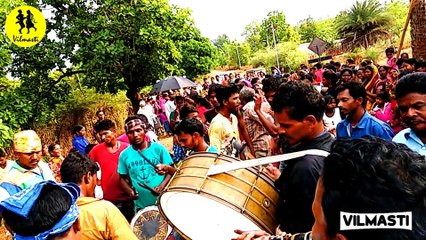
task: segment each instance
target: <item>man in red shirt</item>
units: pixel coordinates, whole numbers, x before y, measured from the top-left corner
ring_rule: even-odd
[[[130,222],[134,214],[133,201],[123,189],[120,184],[120,179],[117,172],[118,164],[118,160],[121,152],[129,146],[127,143],[118,141],[116,137],[115,123],[107,119],[100,122],[96,125],[96,129],[101,139],[102,143],[94,147],[89,154],[90,158],[99,164],[101,169],[101,185],[104,195],[104,200],[108,200],[117,206],[125,217]]]

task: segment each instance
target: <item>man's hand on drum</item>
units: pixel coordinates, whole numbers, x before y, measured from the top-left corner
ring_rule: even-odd
[[[238,230],[238,229],[233,231],[238,234],[240,235],[236,238],[232,239],[233,240],[268,240],[270,239],[270,235],[267,232],[259,230],[250,231],[246,231]]]
[[[270,164],[264,168],[263,171],[266,175],[270,177],[273,181],[275,181],[280,177],[281,173],[279,169],[275,167],[271,164]]]
[[[163,175],[167,173],[171,174],[172,176],[175,172],[176,170],[177,169],[173,167],[168,165],[163,164],[160,164],[156,165],[156,166],[155,170],[158,174]]]
[[[162,192],[166,184],[160,184],[160,185],[154,188],[153,190],[157,193],[158,193],[158,194]]]

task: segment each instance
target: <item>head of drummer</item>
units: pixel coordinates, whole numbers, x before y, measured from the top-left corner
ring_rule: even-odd
[[[186,118],[180,122],[177,126],[175,130],[178,140],[181,146],[188,150],[195,152],[201,152],[209,150],[214,152],[214,149],[209,149],[209,146],[204,139],[204,127],[202,122],[195,118]]]
[[[145,120],[142,116],[136,115],[128,117],[125,121],[125,131],[130,143],[135,149],[139,149],[140,150],[146,147],[147,145],[146,136],[147,126],[148,126]]]
[[[323,173],[317,184],[315,199],[312,206],[315,222],[312,231],[312,240],[326,240],[337,239],[341,240],[368,239],[380,239],[384,240],[399,239],[424,239],[426,226],[425,178],[426,174],[426,163],[423,156],[409,149],[405,145],[387,141],[377,137],[365,137],[360,139],[350,140],[337,140],[332,146],[330,155],[324,161]],[[352,215],[359,213],[377,214],[375,218],[369,215],[370,227],[375,225],[376,229],[363,229],[367,223],[367,217],[361,215],[357,218]],[[358,229],[348,230],[342,229],[342,226],[358,226]],[[402,225],[407,226],[411,221],[412,229],[396,229]],[[344,221],[340,216],[341,212],[351,213]],[[394,226],[394,229],[381,229],[377,226]],[[410,212],[411,216],[404,215],[395,213]],[[390,212],[389,216],[383,215]]]
[[[321,94],[312,86],[300,81],[290,81],[281,85],[272,102],[272,109],[275,113],[275,120],[279,125],[278,134],[285,139],[285,145],[290,147],[300,143],[307,143],[316,138],[325,132],[325,129],[322,120],[325,109],[325,102]]]

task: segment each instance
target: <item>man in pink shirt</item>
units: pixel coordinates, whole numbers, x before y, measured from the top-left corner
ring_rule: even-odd
[[[161,95],[163,96],[160,96],[158,101],[161,109],[162,109],[163,112],[165,112],[165,104],[167,100],[166,98],[168,98],[168,93],[165,92]]]

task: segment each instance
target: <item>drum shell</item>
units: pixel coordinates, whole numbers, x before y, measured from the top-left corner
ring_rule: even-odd
[[[207,177],[207,173],[211,165],[215,164],[217,165],[230,162],[240,161],[231,157],[214,153],[197,153],[190,156],[184,160],[179,169],[171,179],[163,194],[167,192],[187,192],[201,195],[214,200],[235,210],[254,223],[260,228],[272,234],[278,225],[275,216],[277,209],[279,195],[271,179],[262,173],[256,168],[240,169]],[[159,204],[160,211],[167,219],[167,215]],[[158,202],[161,202],[161,194]],[[172,225],[174,223],[168,222]]]

